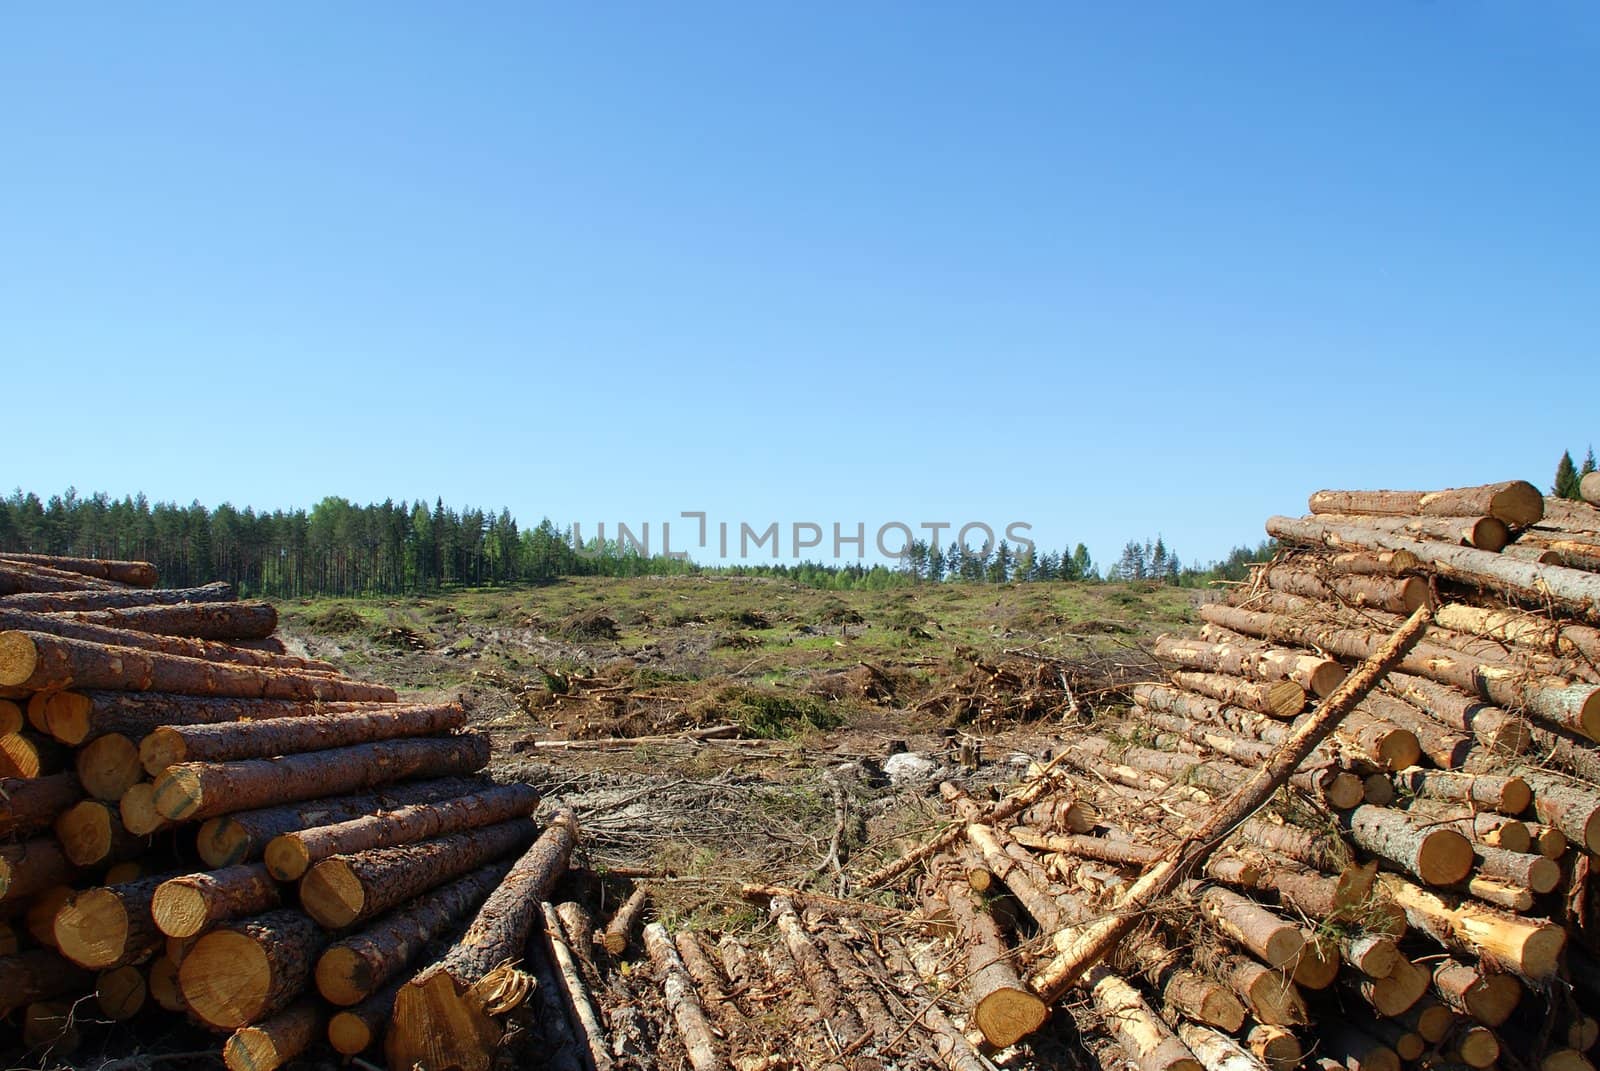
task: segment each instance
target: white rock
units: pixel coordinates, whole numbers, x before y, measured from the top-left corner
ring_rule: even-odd
[[[931,780],[938,769],[938,764],[922,755],[910,752],[899,752],[887,758],[882,764],[883,771],[896,786],[900,785]]]

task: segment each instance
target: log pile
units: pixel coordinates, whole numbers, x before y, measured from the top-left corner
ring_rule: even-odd
[[[7,943],[0,953],[0,1011],[21,1025],[25,1043],[64,1057],[90,1021],[176,1014],[217,1033],[214,1047],[230,1067],[266,1071],[333,1037],[352,1054],[375,1046],[414,972],[482,984],[486,975],[514,981],[538,893],[565,870],[575,828],[569,815],[537,826],[538,792],[524,784],[495,785],[479,775],[490,757],[487,737],[468,729],[461,704],[401,702],[392,689],[344,677],[330,664],[290,654],[274,634],[277,614],[269,604],[238,602],[224,585],[182,590],[157,589],[154,569],[143,563],[0,554],[0,914]],[[521,1003],[513,984],[473,1011],[474,1044],[493,1052],[492,1030]],[[362,1045],[350,1049],[352,1022],[368,1030]],[[451,965],[464,956],[477,972],[461,975]]]
[[[1131,689],[1131,707],[1070,738],[1030,785],[1028,807],[974,800],[954,785],[943,786],[958,832],[865,877],[868,886],[906,882],[927,930],[948,935],[951,957],[965,964],[962,1018],[973,1038],[998,1049],[1019,1040],[1043,1017],[1025,998],[1052,1003],[1074,990],[1094,1011],[1090,1047],[1101,1061],[1152,1071],[1299,1067],[1506,1066],[1588,1069],[1600,1004],[1594,971],[1600,938],[1591,868],[1600,847],[1600,508],[1545,501],[1531,485],[1518,482],[1440,492],[1318,492],[1308,517],[1267,522],[1283,551],[1222,601],[1199,606],[1199,635],[1162,637],[1153,650],[1167,674]],[[1048,823],[1077,803],[1093,827]],[[1016,1002],[1010,1015],[984,1014],[1000,993]],[[1268,776],[1297,745],[1304,760]],[[1327,735],[1306,736],[1320,716]]]

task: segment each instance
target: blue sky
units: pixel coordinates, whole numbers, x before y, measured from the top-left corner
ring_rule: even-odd
[[[1163,534],[1186,559],[1217,557],[1321,486],[1428,487],[1518,477],[1548,485],[1558,453],[1600,437],[1595,395],[1600,277],[1600,9],[1587,3],[1384,2],[1340,4],[548,4],[6,5],[0,15],[0,352],[8,392],[6,488],[99,490],[262,507],[419,496],[510,509],[524,520],[659,522],[691,509],[736,522],[1028,521],[1046,546],[1084,542],[1104,561],[1128,538]]]

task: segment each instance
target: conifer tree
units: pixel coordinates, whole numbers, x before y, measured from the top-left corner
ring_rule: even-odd
[[[1580,498],[1579,490],[1580,478],[1569,451],[1564,451],[1557,468],[1551,493],[1556,497],[1575,500]]]

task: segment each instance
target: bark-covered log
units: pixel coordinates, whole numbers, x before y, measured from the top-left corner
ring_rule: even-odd
[[[1490,1027],[1499,1027],[1508,1020],[1521,1000],[1524,988],[1513,975],[1484,972],[1454,959],[1447,958],[1434,965],[1432,978],[1434,991],[1445,1006]]]
[[[1484,608],[1453,602],[1440,608],[1436,616],[1441,627],[1530,650],[1568,657],[1579,656],[1600,662],[1600,629],[1565,621],[1554,621],[1542,615],[1527,611]]]
[[[1012,1044],[1039,1027],[1048,1015],[1047,1005],[1023,985],[1012,963],[1012,959],[995,918],[975,904],[970,891],[960,885],[946,882],[944,891],[967,967],[967,992],[973,1008],[972,1021],[990,1043],[1002,1048]]]
[[[663,926],[659,923],[652,923],[644,928],[644,944],[652,963],[661,979],[665,1002],[692,1068],[696,1071],[717,1071],[728,1066],[720,1051],[714,1034],[697,997],[692,982]]]
[[[1244,638],[1214,643],[1163,635],[1158,637],[1154,650],[1156,657],[1184,669],[1233,675],[1259,681],[1288,680],[1319,696],[1329,695],[1347,673],[1337,661],[1299,651],[1275,647]]]
[[[282,891],[263,865],[236,866],[172,878],[160,885],[153,897],[151,911],[156,926],[165,936],[181,938],[193,937],[219,921],[266,912],[282,904]]]
[[[1143,866],[1150,865],[1162,857],[1164,851],[1152,845],[1128,842],[1081,834],[1041,834],[1027,826],[1014,826],[1007,833],[1017,843],[1043,851],[1055,852],[1122,865]]]
[[[314,1000],[302,1000],[256,1025],[240,1027],[224,1043],[223,1058],[229,1071],[274,1071],[310,1048],[321,1035],[324,1013]]]
[[[1384,724],[1394,726],[1412,734],[1422,755],[1438,768],[1448,770],[1458,769],[1465,765],[1471,756],[1476,743],[1472,736],[1451,729],[1426,716],[1410,704],[1393,696],[1379,692],[1368,696],[1362,705],[1360,713],[1370,716]]]
[[[144,650],[69,639],[40,632],[15,630],[0,632],[0,683],[42,691],[78,688],[169,692],[189,695],[335,701],[395,701],[393,688],[307,671],[229,664]]]
[[[1086,979],[1092,999],[1105,1024],[1139,1071],[1205,1071],[1185,1045],[1150,1008],[1136,989],[1102,965],[1092,969]]]
[[[1532,793],[1529,782],[1524,777],[1419,769],[1410,769],[1393,776],[1394,783],[1404,793],[1423,798],[1458,802],[1492,810],[1502,815],[1515,816],[1524,813],[1532,801]]]
[[[1450,885],[1465,879],[1472,869],[1473,857],[1471,843],[1457,831],[1446,827],[1416,821],[1404,812],[1381,807],[1361,806],[1341,817],[1343,826],[1353,842],[1364,850],[1418,878],[1428,885]]]
[[[403,970],[426,946],[477,909],[510,870],[510,861],[497,861],[481,867],[456,880],[416,898],[360,932],[334,942],[323,953],[317,963],[315,977],[318,990],[329,1002],[348,1006],[370,998]]]
[[[1250,681],[1222,674],[1179,671],[1172,674],[1173,682],[1180,688],[1195,692],[1229,705],[1241,707],[1278,718],[1292,718],[1303,710],[1307,699],[1305,689],[1291,681]]]
[[[551,962],[561,986],[563,1001],[574,1033],[588,1050],[589,1062],[594,1071],[608,1071],[612,1065],[606,1031],[592,1000],[582,973],[579,959],[570,946],[561,921],[553,905],[544,900],[539,906],[544,919],[544,936],[549,949]],[[711,977],[696,968],[712,971],[692,933],[680,933],[674,941],[680,956],[704,995],[711,999],[721,997],[720,986],[707,995],[703,988]]]
[[[312,867],[299,884],[301,908],[328,929],[338,929],[362,923],[420,894],[501,857],[519,851],[532,841],[538,829],[531,818],[522,816],[485,827],[416,843],[376,849],[326,859]]]
[[[24,778],[0,778],[0,836],[11,836],[35,831],[50,826],[56,817],[84,797],[82,787],[72,773],[60,773],[42,777]]]
[[[1409,925],[1428,934],[1445,947],[1488,960],[1502,969],[1534,981],[1547,978],[1556,972],[1567,937],[1562,927],[1545,920],[1520,918],[1468,900],[1422,888],[1391,874],[1380,877],[1380,887],[1406,914]]]
[[[1432,596],[1427,581],[1419,577],[1335,576],[1323,577],[1313,570],[1273,565],[1260,569],[1259,577],[1271,589],[1319,601],[1372,608],[1391,613],[1407,614],[1430,602]]]
[[[54,635],[102,645],[136,648],[152,652],[224,663],[333,674],[337,669],[330,664],[306,658],[255,650],[215,641],[112,627],[82,621],[71,615],[33,613],[6,609],[0,603],[0,630],[23,630]]]
[[[344,1007],[329,1017],[327,1031],[329,1043],[342,1055],[355,1056],[377,1044],[384,1034],[392,1014],[394,1000],[404,980],[398,978],[358,1003]]]
[[[1400,661],[1399,669],[1482,696],[1507,708],[1522,708],[1539,719],[1583,733],[1591,739],[1600,739],[1600,685],[1575,685],[1529,673],[1519,667],[1473,656],[1438,644],[1419,643]],[[1241,632],[1281,642],[1299,643],[1319,647],[1344,658],[1367,657],[1383,643],[1383,634],[1366,629],[1341,627],[1212,604],[1199,607],[1202,618]],[[1595,597],[1600,600],[1600,584],[1596,585]]]
[[[67,883],[74,877],[76,870],[54,837],[37,837],[14,844],[0,845],[0,903],[19,902],[51,887]]]
[[[1413,540],[1447,546],[1463,546],[1491,553],[1501,551],[1511,540],[1511,529],[1505,522],[1490,516],[1430,517],[1384,517],[1373,515],[1325,514],[1306,519],[1303,523],[1314,523],[1372,535]],[[1360,542],[1342,542],[1329,545],[1340,547],[1362,547],[1368,545]],[[1375,544],[1386,549],[1389,544]],[[1412,549],[1408,546],[1389,549]]]
[[[106,581],[79,573],[54,568],[48,565],[16,561],[8,557],[0,558],[0,596],[34,593],[115,592],[127,590],[126,586]]]
[[[18,733],[28,724],[21,706],[14,700],[0,697],[0,735],[6,735]]]
[[[1256,1020],[1265,1024],[1285,1027],[1303,1025],[1310,1021],[1307,1006],[1298,988],[1286,972],[1272,969],[1250,958],[1230,955],[1219,962],[1219,974],[1241,998]]]
[[[1159,931],[1152,930],[1135,936],[1126,947],[1130,970],[1136,967],[1160,995],[1163,1007],[1198,1022],[1231,1032],[1238,1031],[1247,1016],[1245,1006],[1224,982],[1208,974],[1181,966],[1178,954],[1163,941]]]
[[[366,710],[223,724],[159,727],[143,738],[138,751],[145,770],[154,777],[173,764],[199,762],[225,762],[325,750],[390,739],[435,735],[464,727],[467,713],[459,703],[441,704],[393,705]]]
[[[1398,577],[1417,571],[1421,563],[1413,554],[1403,551],[1361,552],[1357,551],[1330,555],[1316,559],[1321,568],[1336,575],[1383,576]]]
[[[649,886],[641,885],[620,905],[603,931],[596,934],[594,939],[613,956],[621,956],[627,949],[634,929],[641,919],[649,899]]]
[[[70,898],[55,916],[54,929],[57,947],[62,955],[87,968],[102,970],[140,961],[163,944],[162,936],[155,926],[150,913],[151,899],[164,876],[155,876],[117,885],[87,890]]]
[[[1391,673],[1383,685],[1387,692],[1409,703],[1423,713],[1446,727],[1467,732],[1492,749],[1511,754],[1525,752],[1532,740],[1532,729],[1525,720],[1451,686],[1409,674]]]
[[[178,963],[164,952],[153,957],[149,963],[146,978],[149,997],[163,1010],[171,1012],[182,1012],[186,1010],[177,976]]]
[[[54,825],[54,831],[68,860],[78,867],[89,867],[113,861],[134,858],[144,850],[143,840],[125,829],[116,808],[97,800],[83,800],[61,813]]]
[[[1201,914],[1215,927],[1271,967],[1276,968],[1291,964],[1300,954],[1304,946],[1304,940],[1299,926],[1282,918],[1249,898],[1219,887],[1208,887],[1198,890],[1197,901]]]
[[[156,781],[156,810],[172,820],[198,820],[274,804],[358,791],[409,778],[460,775],[480,770],[489,759],[489,738],[484,734],[469,732],[448,737],[391,740],[270,759],[241,760],[237,762],[181,764],[167,768]]]
[[[1590,853],[1600,853],[1600,792],[1544,771],[1528,769],[1519,772],[1532,790],[1534,811],[1540,822],[1554,826]]]
[[[89,690],[56,692],[49,697],[46,712],[48,730],[53,737],[71,746],[79,746],[106,734],[117,733],[138,741],[161,726],[179,726],[256,721],[367,709],[388,709],[389,703],[321,703],[314,701],[203,697],[152,693]]]
[[[0,555],[6,561],[47,567],[59,571],[73,573],[127,587],[152,588],[158,583],[158,574],[155,566],[148,562],[63,556],[7,551]]]
[[[486,826],[512,818],[531,815],[539,802],[539,792],[529,785],[518,783],[488,787],[478,792],[433,803],[422,803],[278,836],[267,844],[263,860],[275,878],[286,882],[300,879],[312,865],[332,856],[406,844]]]
[[[207,866],[217,868],[259,858],[273,838],[297,831],[340,823],[380,812],[471,794],[491,787],[484,780],[468,777],[450,777],[385,786],[378,792],[334,796],[235,812],[202,823],[196,837],[196,850]]]
[[[1442,824],[1447,824],[1477,844],[1504,849],[1511,852],[1522,853],[1534,851],[1532,835],[1526,822],[1490,811],[1478,810],[1476,804],[1415,797],[1407,807],[1408,813]]]
[[[1521,853],[1477,844],[1474,848],[1477,875],[1527,889],[1538,896],[1553,891],[1561,882],[1561,868],[1556,862],[1536,854]]]
[[[277,609],[266,602],[202,602],[171,605],[149,605],[77,611],[44,611],[57,620],[156,634],[235,643],[261,641],[272,635],[277,627]],[[56,631],[52,626],[41,626],[38,631]],[[0,605],[10,607],[10,599]]]
[[[307,915],[292,909],[282,909],[240,920],[224,922],[198,939],[179,965],[179,982],[186,1003],[196,1017],[212,1027],[232,1029],[259,1022],[288,1007],[308,987],[316,956],[330,939]]]
[[[1544,516],[1545,501],[1538,489],[1525,481],[1516,480],[1471,487],[1426,491],[1356,491],[1322,490],[1311,495],[1309,507],[1313,514],[1338,513],[1402,516],[1432,516],[1455,517],[1483,514],[1493,516],[1514,527],[1537,523]]]
[[[1200,1025],[1184,1022],[1177,1025],[1178,1037],[1207,1071],[1265,1071],[1266,1065],[1254,1055],[1227,1035]]]
[[[1059,792],[1034,804],[1025,810],[1019,818],[1019,823],[1044,833],[1059,833],[1082,834],[1090,832],[1099,821],[1099,812],[1090,801],[1079,799],[1067,792]]]
[[[1304,1050],[1295,1034],[1281,1026],[1262,1023],[1251,1028],[1246,1037],[1246,1044],[1250,1051],[1273,1071],[1293,1071],[1300,1066]]]
[[[6,1015],[30,1003],[72,993],[82,993],[92,986],[94,978],[92,973],[74,964],[51,949],[31,949],[9,956],[0,957],[0,1015]]]
[[[9,609],[43,612],[70,612],[191,603],[231,602],[236,596],[230,584],[217,582],[199,587],[174,589],[92,591],[16,594],[0,598],[0,606]]]
[[[577,836],[576,824],[570,812],[559,813],[483,906],[461,939],[437,962],[425,968],[400,989],[385,1045],[391,1066],[437,1071],[454,1067],[466,1071],[485,1071],[504,1030],[500,1020],[505,1002],[492,1001],[479,985],[499,966],[520,958],[540,903],[565,869]]]
[[[1268,533],[1286,542],[1386,550],[1410,550],[1441,578],[1505,592],[1534,606],[1552,606],[1591,622],[1600,622],[1600,575],[1569,568],[1522,561],[1474,548],[1419,541],[1359,527],[1273,517],[1267,523]]]
[[[1363,977],[1357,979],[1355,989],[1380,1016],[1393,1017],[1403,1014],[1417,1003],[1427,992],[1430,982],[1430,973],[1403,955],[1396,959],[1388,973],[1381,978]]]
[[[786,950],[815,1006],[834,1036],[854,1039],[862,1033],[862,1022],[852,1003],[847,999],[836,976],[806,932],[791,902],[782,897],[773,899],[769,905],[769,914],[781,936]],[[951,885],[952,894],[956,886]]]

